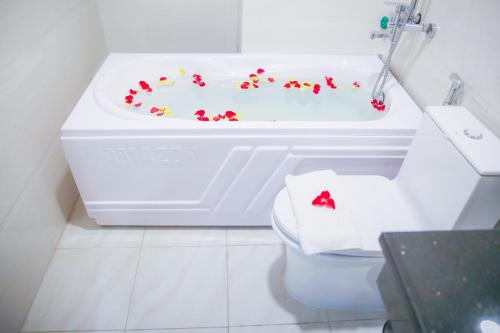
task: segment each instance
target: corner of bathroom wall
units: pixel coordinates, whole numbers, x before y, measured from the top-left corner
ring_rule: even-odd
[[[7,333],[19,331],[29,310],[78,195],[76,187],[65,162],[59,142],[59,129],[83,92],[107,54],[95,0],[42,0],[38,1],[10,1],[0,9],[0,28],[4,32],[0,37],[0,44],[10,46],[0,51],[0,153],[4,156],[0,180],[0,332]]]
[[[466,107],[500,137],[500,110],[495,106],[500,104],[500,75],[500,62],[496,59],[500,51],[500,41],[494,32],[500,30],[500,22],[497,17],[500,12],[500,1],[488,1],[476,2],[472,0],[457,1],[449,0],[432,1],[428,0],[420,0],[420,7],[424,23],[436,23],[438,27],[436,36],[431,40],[427,40],[423,34],[414,32],[405,32],[394,56],[391,69],[393,73],[422,109],[430,105],[441,105],[446,96],[451,83],[448,76],[455,71],[465,80],[465,92],[462,105]]]

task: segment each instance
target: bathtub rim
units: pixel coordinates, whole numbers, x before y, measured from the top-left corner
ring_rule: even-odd
[[[62,127],[61,132],[63,136],[78,136],[99,135],[105,132],[111,135],[124,135],[132,132],[136,135],[157,135],[171,131],[180,130],[184,131],[189,130],[217,132],[223,134],[240,133],[258,129],[263,133],[301,134],[299,133],[315,130],[319,133],[332,130],[341,135],[360,135],[370,133],[393,135],[412,135],[418,126],[422,112],[395,78],[391,76],[388,85],[388,92],[392,99],[391,109],[383,118],[376,120],[344,121],[268,121],[212,122],[208,123],[185,119],[159,119],[126,112],[131,115],[117,117],[99,106],[94,97],[94,89],[100,78],[116,65],[134,60],[139,61],[158,56],[192,57],[247,57],[251,59],[260,59],[264,62],[266,58],[278,59],[282,57],[290,57],[296,59],[307,59],[316,58],[337,60],[348,59],[355,61],[366,60],[381,67],[382,63],[377,55],[298,55],[276,54],[143,54],[111,53],[105,60]]]

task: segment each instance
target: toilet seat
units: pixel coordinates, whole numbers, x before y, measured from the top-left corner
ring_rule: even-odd
[[[403,196],[396,182],[380,176],[340,176],[339,179],[342,183],[342,188],[346,193],[347,197],[350,202],[352,214],[357,224],[363,244],[362,249],[332,251],[323,253],[326,255],[344,255],[362,257],[383,257],[378,238],[382,232],[391,231],[409,231],[430,230],[428,226],[423,225],[424,218],[420,214],[419,210],[411,205],[410,201]],[[279,233],[300,248],[297,226],[287,189],[283,188],[276,197],[272,215],[273,223]]]

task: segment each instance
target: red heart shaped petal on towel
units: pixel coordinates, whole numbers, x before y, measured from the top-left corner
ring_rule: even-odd
[[[332,209],[335,209],[335,201],[333,199],[329,198],[328,200],[327,198],[326,205],[326,206]]]
[[[315,206],[324,206],[331,209],[335,209],[336,207],[335,202],[333,198],[332,199],[330,193],[328,190],[324,190],[312,201],[312,205]]]
[[[324,199],[319,196],[318,196],[312,201],[312,205],[315,206],[323,206],[324,204]]]

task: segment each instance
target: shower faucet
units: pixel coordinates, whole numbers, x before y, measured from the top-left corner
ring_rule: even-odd
[[[379,38],[388,39],[390,42],[390,47],[386,56],[383,62],[383,67],[374,85],[372,93],[372,98],[378,101],[384,101],[385,97],[383,90],[388,76],[392,56],[399,42],[403,31],[415,31],[424,32],[427,38],[434,38],[436,31],[436,25],[432,23],[425,24],[421,24],[421,13],[415,14],[415,11],[417,0],[412,0],[410,4],[386,2],[386,4],[396,4],[396,9],[390,20],[386,17],[382,18],[380,25],[383,30],[381,31],[370,32],[370,38],[373,39]]]

